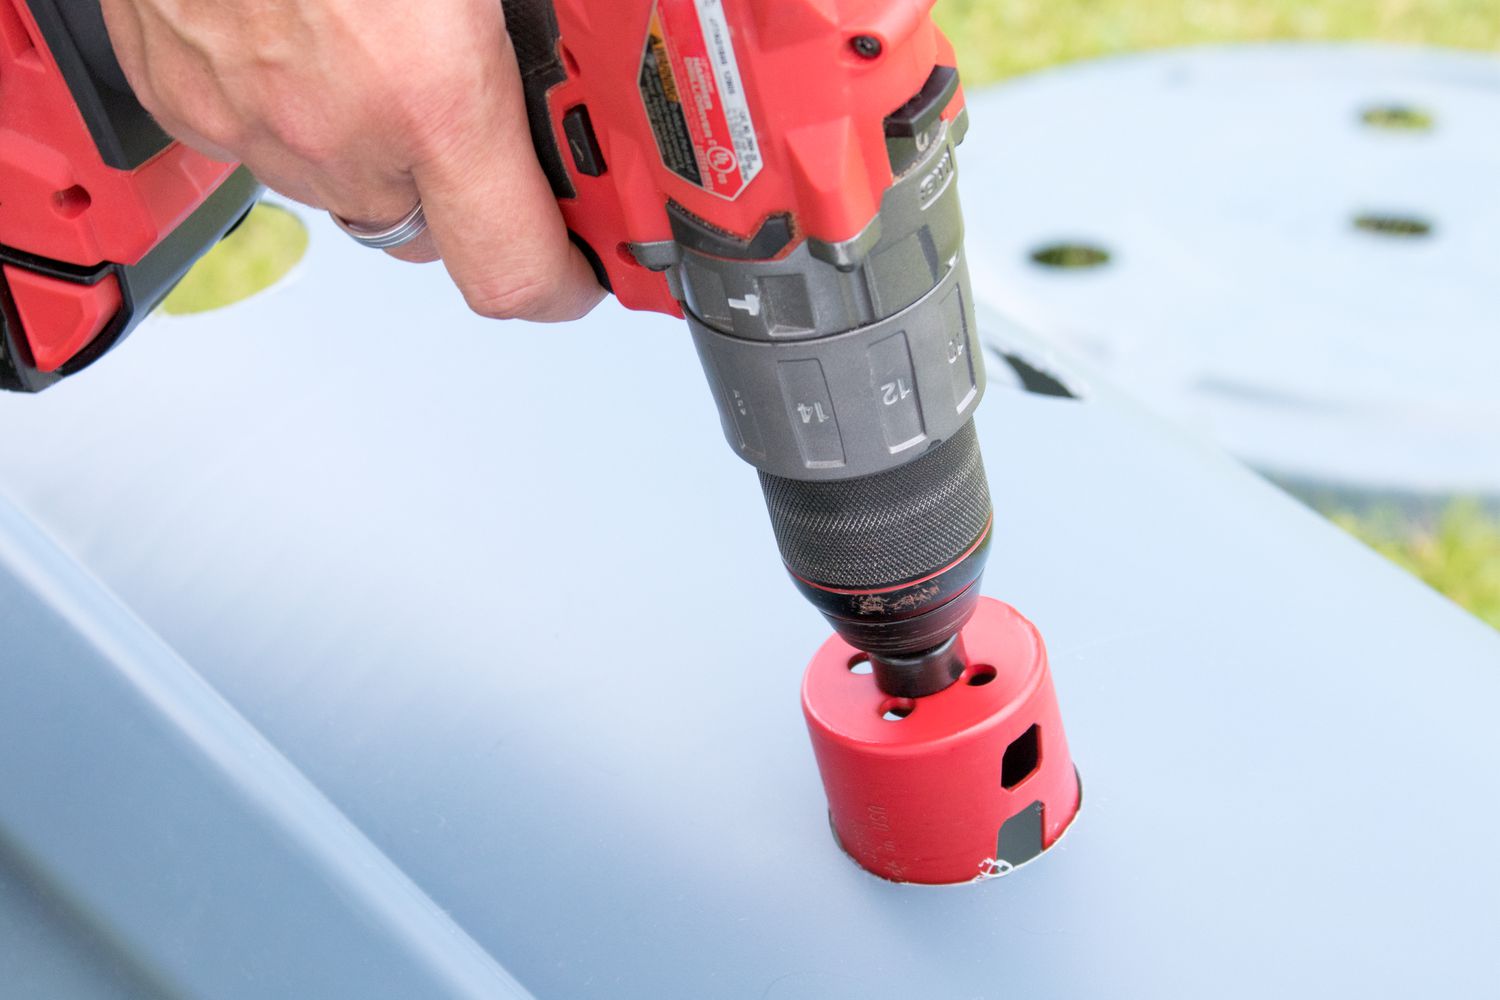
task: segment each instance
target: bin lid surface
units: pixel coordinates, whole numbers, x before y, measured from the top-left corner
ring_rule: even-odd
[[[1480,495],[1500,502],[1500,196],[1500,58],[1440,50],[1375,46],[1268,45],[1176,50],[1075,64],[971,93],[972,126],[960,151],[967,243],[977,293],[1012,320],[1086,355],[1138,398],[1277,477],[1364,494]],[[1103,250],[1109,260],[1090,267],[1047,267],[1060,248]]]
[[[1500,637],[1231,461],[1136,407],[1080,368],[1083,400],[1016,392],[996,377],[977,418],[998,515],[985,591],[1023,610],[1045,637],[1085,803],[1059,847],[1008,878],[940,889],[889,884],[858,869],[835,847],[798,703],[799,676],[827,628],[786,581],[752,471],[727,451],[689,337],[677,321],[603,306],[583,322],[557,327],[493,324],[468,315],[441,271],[378,259],[315,219],[308,258],[294,281],[218,314],[153,320],[100,364],[37,398],[0,397],[0,488],[163,638],[476,943],[538,997],[1032,997],[1487,992],[1500,974],[1500,812],[1487,794],[1500,767],[1492,715],[1500,693]],[[148,802],[74,834],[109,844],[113,827],[154,822]]]

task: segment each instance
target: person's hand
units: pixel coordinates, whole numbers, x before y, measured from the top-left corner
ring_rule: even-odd
[[[378,228],[403,218],[420,198],[430,227],[423,236],[389,253],[407,261],[442,260],[471,307],[485,316],[557,321],[585,314],[603,295],[584,257],[568,240],[563,220],[531,145],[517,64],[498,0],[102,0],[107,25],[120,63],[141,102],[171,134],[216,159],[241,161],[266,185],[295,200],[330,211],[361,227]]]

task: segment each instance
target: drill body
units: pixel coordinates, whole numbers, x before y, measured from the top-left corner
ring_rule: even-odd
[[[851,644],[869,654],[883,689],[909,698],[938,690],[959,675],[950,641],[972,611],[990,532],[991,506],[971,419],[985,386],[963,253],[955,151],[967,122],[951,48],[930,18],[931,0],[641,0],[603,5],[584,0],[539,4],[516,0],[505,5],[526,82],[534,139],[570,227],[592,251],[609,286],[625,305],[685,316],[732,448],[758,469],[780,551],[795,584]]]
[[[973,610],[991,526],[991,503],[971,419],[985,387],[963,254],[954,151],[967,123],[951,48],[930,19],[931,0],[504,0],[506,18],[520,64],[534,145],[571,231],[603,282],[624,304],[686,319],[732,449],[758,470],[780,551],[795,584],[853,646],[869,655],[882,689],[907,698],[932,693],[959,676],[953,638]],[[254,181],[165,139],[133,101],[104,39],[96,8],[63,0],[0,0],[0,132],[0,184],[26,196],[0,201],[1,315],[0,385],[35,391],[103,354],[242,213],[254,195]],[[87,299],[87,321],[59,332],[61,312],[44,304],[60,291]]]

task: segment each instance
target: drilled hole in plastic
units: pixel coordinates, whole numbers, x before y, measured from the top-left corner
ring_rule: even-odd
[[[1354,220],[1355,227],[1363,231],[1382,236],[1403,239],[1423,238],[1429,236],[1434,228],[1429,221],[1418,216],[1392,213],[1365,213],[1356,216]]]
[[[983,686],[993,681],[997,675],[996,669],[988,665],[979,665],[972,667],[965,681],[970,686]]]
[[[1371,106],[1361,113],[1361,121],[1370,127],[1388,131],[1415,132],[1426,132],[1432,130],[1434,123],[1433,115],[1425,110],[1414,106],[1397,104]]]
[[[54,192],[52,199],[53,210],[59,216],[65,219],[75,219],[91,206],[91,196],[87,190],[81,186],[75,185],[68,188]]]
[[[1110,253],[1103,248],[1092,244],[1077,242],[1060,242],[1043,246],[1033,251],[1031,255],[1032,262],[1048,268],[1063,270],[1074,270],[1095,268],[1107,264],[1111,258]]]
[[[303,257],[309,242],[308,230],[297,214],[274,204],[259,203],[217,244],[194,265],[162,304],[163,311],[174,316],[201,313],[231,305],[274,286],[288,274]]]
[[[847,665],[850,673],[858,675],[868,675],[873,673],[873,667],[868,658],[862,654],[851,658]]]
[[[1079,398],[1077,393],[1054,372],[1045,369],[1039,361],[1035,362],[1018,354],[991,347],[992,351],[1011,368],[1025,391],[1040,395],[1071,399]]]
[[[1002,786],[1007,789],[1014,788],[1033,774],[1038,768],[1040,755],[1039,726],[1034,724],[1007,746],[1002,759]]]
[[[910,699],[893,698],[882,702],[879,708],[882,717],[885,721],[898,722],[907,718],[915,708],[915,702]]]

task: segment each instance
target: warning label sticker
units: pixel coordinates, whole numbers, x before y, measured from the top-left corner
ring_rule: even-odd
[[[640,92],[664,164],[678,176],[714,194],[733,200],[762,169],[761,153],[743,87],[722,0],[657,0],[653,7],[638,80]]]

